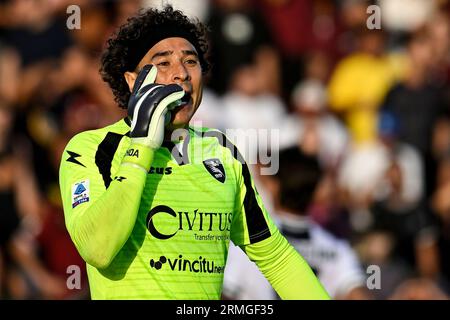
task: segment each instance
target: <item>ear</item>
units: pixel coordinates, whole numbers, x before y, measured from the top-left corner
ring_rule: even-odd
[[[136,82],[137,74],[134,72],[132,72],[126,71],[124,74],[125,79],[128,85],[130,92],[131,92],[134,86],[135,80]]]

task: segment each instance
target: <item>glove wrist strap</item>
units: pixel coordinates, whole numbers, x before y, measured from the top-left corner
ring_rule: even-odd
[[[121,163],[130,163],[138,165],[144,169],[148,172],[153,161],[154,154],[154,150],[146,146],[139,144],[131,143]]]

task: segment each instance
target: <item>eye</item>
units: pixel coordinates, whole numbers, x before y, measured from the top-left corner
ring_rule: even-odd
[[[167,66],[168,66],[171,64],[167,61],[162,61],[158,63],[157,62],[157,66],[164,66],[162,67]]]
[[[191,65],[195,65],[199,62],[195,59],[187,59],[185,62],[186,64]]]

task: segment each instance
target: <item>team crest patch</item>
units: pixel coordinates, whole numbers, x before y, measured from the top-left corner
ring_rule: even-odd
[[[72,208],[74,208],[80,204],[89,201],[89,179],[76,183],[72,185]]]
[[[205,167],[212,176],[216,179],[222,183],[224,183],[224,182],[226,178],[224,167],[219,159],[215,158],[216,159],[212,159],[204,160],[203,163]]]

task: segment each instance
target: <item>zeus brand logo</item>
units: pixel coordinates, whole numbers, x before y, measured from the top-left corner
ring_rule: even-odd
[[[170,175],[172,172],[172,167],[161,168],[157,167],[151,167],[149,171],[150,174]]]
[[[185,258],[180,254],[178,258],[172,259],[162,256],[161,256],[157,262],[153,259],[150,260],[150,267],[159,270],[162,268],[165,263],[167,263],[172,271],[187,271],[197,273],[223,273],[225,268],[224,266],[217,266],[214,261],[210,261],[205,258],[200,257],[193,261]]]
[[[198,209],[194,210],[193,214],[185,211],[176,212],[168,206],[160,205],[153,208],[148,214],[146,219],[147,227],[151,235],[158,239],[165,240],[175,236],[179,230],[211,231],[215,230],[220,231],[230,231],[230,228],[232,220],[232,213],[199,212]],[[157,230],[154,223],[154,219],[157,214],[161,214],[165,213],[178,220],[177,230],[170,234],[165,234]]]
[[[128,149],[126,153],[128,157],[129,156],[131,157],[135,157],[139,158],[139,151],[138,149],[134,149],[130,148],[132,149]]]

